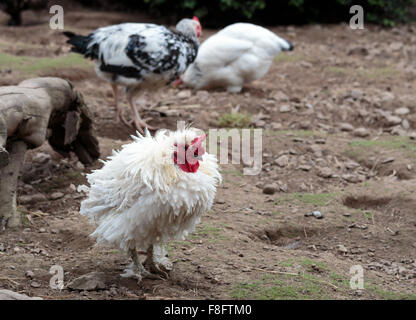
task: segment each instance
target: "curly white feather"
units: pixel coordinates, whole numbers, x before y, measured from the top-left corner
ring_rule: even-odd
[[[124,249],[135,246],[145,250],[152,244],[162,243],[173,238],[182,239],[193,231],[202,214],[211,208],[215,196],[217,184],[221,182],[221,176],[218,170],[217,160],[215,156],[205,153],[197,173],[187,173],[178,168],[173,162],[174,143],[184,141],[189,144],[197,135],[193,129],[187,129],[180,131],[173,132],[167,131],[159,131],[153,138],[147,130],[145,136],[137,135],[132,143],[123,146],[119,152],[115,151],[104,164],[102,168],[86,176],[90,185],[88,191],[88,198],[82,201],[80,211],[82,215],[87,215],[98,226],[91,236],[96,237],[98,242],[106,242]]]

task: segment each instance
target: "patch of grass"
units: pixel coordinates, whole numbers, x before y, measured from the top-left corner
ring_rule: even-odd
[[[219,228],[214,226],[206,225],[201,225],[203,226],[198,226],[196,231],[192,234],[190,236],[191,239],[195,239],[206,238],[211,242],[216,242],[220,240],[225,240],[226,238],[225,234],[223,232],[223,228]]]
[[[226,113],[221,115],[219,119],[218,125],[221,127],[226,128],[246,128],[250,125],[251,121],[251,115],[247,113],[241,112],[232,112],[230,113]]]
[[[276,200],[276,205],[278,205],[289,202],[300,202],[304,204],[312,204],[315,206],[323,206],[329,201],[335,198],[338,194],[339,193],[291,193],[282,198]]]
[[[31,75],[36,74],[47,71],[52,69],[71,68],[75,67],[82,68],[91,68],[91,63],[84,59],[81,55],[73,53],[68,55],[54,58],[50,57],[41,57],[21,56],[17,56],[5,53],[0,53],[0,68],[7,67],[22,73],[26,75]]]
[[[288,53],[284,54],[280,54],[275,57],[274,61],[279,63],[279,62],[283,63],[284,62],[298,62],[304,60],[304,57],[301,55],[295,54],[291,54]]]
[[[379,299],[390,300],[416,300],[416,294],[405,292],[398,292],[390,290],[385,290],[374,284],[369,284],[365,283],[364,286],[365,290],[367,290],[371,292],[376,295]]]
[[[323,270],[328,270],[328,267],[324,262],[312,259],[306,258],[302,260],[301,259],[300,264],[303,266],[308,268],[314,265],[318,267]]]
[[[306,130],[264,130],[265,135],[285,135],[292,136],[297,137],[295,136],[302,137],[314,137],[312,136],[324,137],[328,135],[328,133],[322,131]]]
[[[224,175],[229,175],[227,174],[234,176],[243,176],[243,172],[240,170],[223,170],[225,169],[221,170],[221,173]],[[235,184],[237,184],[236,182]]]
[[[390,67],[381,67],[365,68],[360,68],[356,69],[356,68],[345,67],[329,66],[324,69],[324,72],[332,73],[349,76],[358,76],[369,79],[383,79],[396,76],[400,72],[394,68]]]
[[[365,155],[367,151],[371,151],[379,149],[390,150],[395,150],[400,151],[404,153],[409,157],[415,159],[416,157],[416,143],[407,137],[397,136],[393,136],[391,137],[383,137],[382,139],[374,140],[355,140],[349,143],[347,148],[344,153],[351,158],[356,158],[363,154]]]
[[[317,283],[313,280],[319,279],[313,275],[306,274],[302,277],[294,277],[282,275],[266,275],[260,280],[248,283],[241,282],[234,286],[230,293],[230,296],[235,299],[275,300],[293,300],[316,299],[329,299],[326,295],[327,289],[324,284]]]

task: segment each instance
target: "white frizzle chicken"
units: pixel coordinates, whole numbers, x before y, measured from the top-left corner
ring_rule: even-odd
[[[171,269],[171,264],[164,254],[162,244],[171,239],[182,239],[190,233],[200,221],[201,215],[211,208],[216,193],[216,189],[221,180],[216,157],[205,152],[202,146],[205,135],[198,136],[194,129],[189,128],[179,131],[158,131],[154,138],[146,129],[146,136],[133,137],[135,141],[126,145],[118,152],[114,152],[101,169],[94,171],[87,176],[90,187],[82,186],[78,189],[88,192],[88,198],[82,201],[80,213],[89,217],[98,226],[91,236],[96,238],[98,243],[106,243],[127,251],[134,262],[129,269],[121,276],[134,277],[140,281],[143,277],[154,277],[156,272],[167,277],[166,271]],[[146,270],[139,260],[137,250],[147,251],[147,258],[145,262]]]
[[[244,84],[261,78],[268,72],[275,56],[281,51],[289,51],[293,50],[293,46],[290,42],[279,37],[275,34],[267,29],[253,24],[245,23],[235,23],[221,30],[209,38],[200,45],[196,59],[188,68],[185,73],[175,84],[178,85],[183,82],[187,86],[197,89],[206,89],[220,87],[224,87],[230,92],[240,92]]]
[[[150,118],[142,119],[136,108],[134,99],[141,89],[151,90],[170,83],[179,77],[194,60],[198,50],[198,38],[203,30],[197,16],[192,19],[182,19],[176,26],[176,31],[160,25],[141,23],[127,23],[99,28],[87,36],[80,36],[68,31],[63,33],[70,39],[66,42],[72,45],[72,50],[96,61],[95,71],[99,77],[109,82],[112,87],[118,119],[129,125],[124,117],[118,102],[118,85],[126,87],[126,96],[132,112],[133,122],[138,130],[143,134],[143,127],[153,128],[146,123]]]

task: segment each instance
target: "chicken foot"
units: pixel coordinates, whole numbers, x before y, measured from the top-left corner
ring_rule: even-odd
[[[164,278],[168,278],[168,272],[172,270],[172,264],[166,256],[166,251],[161,247],[157,245],[151,245],[147,251],[147,257],[144,263],[147,268],[153,273],[158,274],[164,277]]]
[[[128,253],[131,258],[133,262],[132,263],[128,268],[124,270],[124,273],[120,275],[125,278],[136,278],[139,284],[143,278],[147,278],[152,279],[159,280],[162,278],[161,277],[146,270],[140,261],[138,255],[135,245],[133,248],[129,248]]]

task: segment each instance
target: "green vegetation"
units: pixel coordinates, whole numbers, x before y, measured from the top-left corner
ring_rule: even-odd
[[[221,115],[221,116],[218,123],[220,127],[227,128],[245,128],[249,126],[251,122],[251,117],[250,115],[246,113],[236,112],[230,112],[232,113],[228,113]]]
[[[54,58],[50,57],[42,57],[20,56],[16,56],[5,53],[0,53],[0,69],[7,67],[22,73],[27,76],[36,74],[54,69],[78,67],[79,68],[90,68],[91,64],[80,55],[72,53],[68,55]]]
[[[345,154],[351,158],[356,158],[361,156],[366,156],[368,152],[372,152],[379,149],[390,150],[396,150],[402,152],[410,158],[416,159],[416,143],[407,137],[397,136],[386,137],[381,138],[377,140],[356,140],[349,143],[347,148]]]
[[[206,238],[211,242],[218,242],[218,241],[226,239],[226,237],[223,231],[223,228],[216,227],[211,225],[199,225],[194,233],[190,235],[190,239],[195,239]]]

